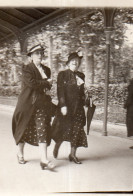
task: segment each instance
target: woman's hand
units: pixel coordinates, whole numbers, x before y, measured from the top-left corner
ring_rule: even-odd
[[[51,96],[51,91],[47,89],[44,89],[45,94]]]
[[[50,77],[49,79],[46,80],[52,85],[53,81]]]
[[[68,114],[67,113],[67,107],[65,106],[61,108],[61,113],[64,115]]]

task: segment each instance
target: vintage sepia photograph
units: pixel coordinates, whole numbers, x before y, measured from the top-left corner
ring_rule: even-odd
[[[133,51],[133,5],[130,0],[126,2],[122,1],[97,1],[76,0],[62,1],[57,0],[51,1],[33,0],[30,2],[16,0],[12,2],[8,1],[0,3],[0,150],[1,154],[0,169],[0,196],[23,196],[68,195],[73,196],[88,195],[125,196],[133,193]]]

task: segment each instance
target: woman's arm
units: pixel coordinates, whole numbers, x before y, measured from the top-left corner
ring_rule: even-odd
[[[65,85],[64,76],[64,72],[63,71],[59,73],[57,79],[57,92],[59,104],[60,107],[62,107],[66,106],[65,95]]]
[[[42,87],[42,88],[46,88],[50,89],[51,88],[51,84],[45,79],[41,79],[39,80],[35,78],[33,73],[31,69],[30,70],[29,66],[24,67],[22,70],[22,75],[23,73],[22,78],[22,79],[26,85],[32,88],[36,89]]]

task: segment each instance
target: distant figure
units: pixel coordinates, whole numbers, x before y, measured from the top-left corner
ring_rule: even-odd
[[[69,68],[65,70],[60,72],[59,72],[57,80],[57,88],[58,102],[59,100],[58,106],[57,113],[53,122],[52,127],[52,132],[51,136],[54,140],[56,142],[53,154],[55,158],[58,156],[58,152],[59,148],[63,141],[67,141],[70,142],[71,146],[71,151],[69,156],[69,160],[72,161],[77,164],[81,164],[81,160],[80,162],[76,155],[77,149],[79,147],[88,147],[86,134],[84,130],[84,127],[86,123],[85,111],[84,110],[85,100],[84,85],[85,75],[81,72],[78,71],[79,65],[80,67],[82,57],[78,56],[78,54],[77,53],[73,53],[69,55],[66,65]]]
[[[35,146],[39,146],[40,154],[40,165],[42,169],[53,169],[54,164],[50,162],[47,158],[47,147],[50,143],[50,133],[51,125],[50,125],[52,113],[51,106],[51,98],[49,94],[49,90],[51,89],[52,84],[52,80],[50,79],[51,73],[50,68],[43,65],[41,63],[43,56],[44,50],[41,45],[36,45],[29,50],[28,56],[30,56],[32,61],[30,64],[23,66],[22,71],[22,90],[19,96],[17,105],[13,116],[12,123],[13,135],[15,139],[16,143],[18,147],[18,151],[17,156],[19,164],[25,164],[26,162],[24,158],[24,148],[25,142]]]
[[[125,109],[127,109],[126,120],[127,132],[127,136],[129,137],[133,136],[133,68],[130,72],[130,76],[131,78],[130,83],[128,87],[128,96],[126,102],[124,106]],[[130,149],[133,149],[133,146],[131,146]]]

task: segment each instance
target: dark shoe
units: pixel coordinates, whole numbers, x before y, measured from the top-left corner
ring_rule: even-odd
[[[44,170],[53,170],[55,166],[55,165],[50,162],[46,163],[40,162],[41,169]]]
[[[130,146],[132,147],[130,147],[128,148],[133,149],[133,146]]]
[[[82,164],[78,159],[77,157],[69,155],[69,160],[75,162],[77,164]]]
[[[21,164],[25,164],[26,162],[23,157],[19,157],[17,154],[18,163]]]

